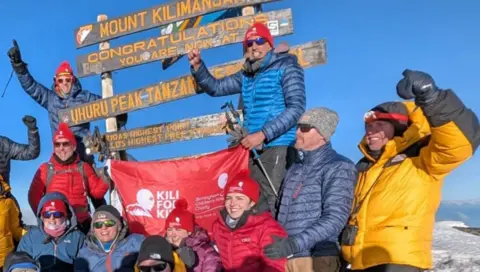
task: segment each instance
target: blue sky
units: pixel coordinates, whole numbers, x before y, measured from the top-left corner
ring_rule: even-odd
[[[306,69],[307,107],[325,106],[336,110],[340,116],[340,122],[332,141],[335,148],[356,162],[360,157],[357,145],[363,134],[363,113],[378,103],[388,100],[397,100],[395,86],[405,68],[423,70],[432,74],[440,87],[453,88],[464,102],[476,112],[480,114],[480,78],[478,74],[480,67],[480,37],[478,30],[480,23],[480,1],[467,0],[455,5],[453,1],[415,0],[390,1],[374,0],[356,1],[285,0],[263,6],[266,11],[292,7],[295,33],[275,40],[288,42],[293,45],[323,38],[327,40],[328,64]],[[163,1],[87,0],[79,1],[69,6],[65,1],[53,0],[47,1],[23,0],[21,7],[16,1],[0,1],[0,20],[2,28],[0,39],[0,86],[2,90],[10,74],[11,68],[6,53],[11,46],[13,37],[18,40],[24,60],[29,64],[30,71],[38,81],[50,86],[56,68],[63,59],[75,64],[75,56],[97,50],[97,45],[75,50],[73,30],[78,26],[96,21],[97,15],[101,13],[114,17],[156,5]],[[0,99],[0,134],[19,142],[27,142],[27,133],[21,119],[26,113],[37,117],[42,141],[42,150],[39,159],[27,162],[13,162],[11,176],[13,191],[23,207],[29,209],[25,198],[33,176],[40,163],[48,160],[52,152],[51,135],[46,111],[34,102],[22,89],[14,76],[4,99]],[[218,112],[223,103],[231,100],[236,103],[237,96],[216,98],[201,95],[130,113],[127,129]],[[166,71],[162,71],[161,64],[157,62],[122,70],[113,74],[115,93],[120,93],[189,73],[187,59],[183,59]],[[219,150],[226,147],[225,137],[210,138],[130,150],[138,160],[150,160],[190,155]],[[480,156],[476,155],[451,174],[444,183],[443,198],[451,200],[478,198],[480,190]],[[209,66],[241,58],[241,45],[232,45],[203,51],[202,56]],[[157,35],[158,28],[112,41],[112,46],[126,43]],[[99,75],[80,80],[85,89],[101,94],[101,88]],[[104,131],[104,120],[92,123]]]

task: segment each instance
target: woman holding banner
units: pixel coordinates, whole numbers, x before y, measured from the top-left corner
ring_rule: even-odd
[[[285,272],[286,258],[274,260],[267,258],[263,253],[263,248],[278,239],[287,237],[287,234],[278,222],[275,221],[270,212],[258,213],[255,207],[260,197],[260,189],[258,183],[250,177],[249,172],[242,172],[234,178],[229,181],[225,187],[225,208],[221,210],[219,216],[212,226],[213,237],[219,252],[224,267],[226,271],[233,270],[237,272],[249,271],[268,272]]]
[[[168,216],[166,220],[166,238],[180,256],[186,266],[193,268],[193,272],[218,272],[222,271],[222,264],[219,256],[215,249],[211,244],[210,238],[206,230],[196,224],[194,214],[187,210],[188,204],[185,199],[180,199],[175,202],[175,207]],[[195,256],[189,257],[189,250],[191,250],[198,260],[195,260]]]

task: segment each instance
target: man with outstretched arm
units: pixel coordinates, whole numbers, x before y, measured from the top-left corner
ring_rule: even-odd
[[[58,128],[59,123],[65,120],[60,120],[57,114],[58,110],[91,102],[102,98],[101,96],[82,89],[80,82],[73,74],[73,70],[69,63],[65,61],[60,64],[53,78],[53,83],[51,89],[37,82],[30,73],[25,62],[23,61],[19,47],[14,39],[14,46],[7,52],[13,68],[23,89],[29,95],[41,106],[45,108],[48,112],[50,126],[53,135]],[[90,128],[90,123],[86,123],[75,126],[72,126],[71,129],[75,136],[78,144],[77,150],[82,160],[93,163],[93,158],[87,158],[82,141],[84,136],[88,135]]]
[[[343,257],[350,264],[353,271],[383,272],[419,272],[432,268],[432,235],[435,217],[441,198],[442,185],[446,176],[468,159],[472,157],[480,142],[480,128],[478,119],[474,112],[465,106],[452,90],[438,88],[430,75],[419,71],[404,70],[402,78],[397,85],[397,94],[404,99],[413,99],[415,102],[387,102],[376,106],[364,115],[365,134],[359,146],[364,156],[357,164],[359,175],[352,209],[348,223],[342,234],[341,239]]]
[[[278,192],[290,162],[287,155],[292,153],[297,122],[305,110],[306,100],[303,68],[298,64],[297,57],[289,53],[289,46],[280,46],[274,50],[273,39],[269,30],[263,23],[255,23],[246,32],[243,45],[246,53],[246,60],[242,70],[232,75],[221,79],[217,79],[211,75],[201,58],[199,50],[192,50],[188,55],[190,61],[192,74],[201,90],[212,96],[223,96],[235,94],[241,94],[244,106],[245,126],[249,134],[239,141],[246,149],[256,149],[265,168],[273,184],[274,190],[263,172],[255,160],[250,159],[250,168],[254,179],[258,181],[261,187],[261,198],[258,204],[261,209],[267,206],[275,216],[276,212],[275,204],[276,198],[274,192]]]
[[[23,123],[27,126],[28,130],[28,144],[21,144],[14,141],[4,136],[0,136],[0,176],[2,176],[4,180],[8,184],[10,184],[10,178],[11,160],[17,160],[26,161],[33,160],[39,157],[40,151],[40,137],[35,118],[27,115],[22,118]]]

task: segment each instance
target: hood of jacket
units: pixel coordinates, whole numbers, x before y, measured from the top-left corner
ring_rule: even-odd
[[[12,252],[5,258],[5,262],[3,268],[3,272],[9,272],[16,267],[15,266],[15,265],[24,264],[32,264],[36,266],[38,272],[40,271],[40,263],[36,261],[32,258],[25,252]]]
[[[95,237],[93,228],[91,228],[90,231],[87,236],[85,241],[88,248],[95,252],[107,254],[104,250],[100,245],[101,242]],[[110,248],[113,250],[116,245],[117,245],[125,239],[129,234],[129,232],[128,223],[122,217],[122,227],[119,231],[117,236],[112,244]]]
[[[192,234],[185,238],[184,242],[186,246],[190,247],[191,248],[195,248],[200,246],[203,244],[209,244],[211,240],[206,230],[201,227],[197,225],[196,225]]]
[[[4,182],[0,175],[0,197],[5,197],[9,192],[10,194],[11,188],[7,182],[6,184],[5,180]]]
[[[72,85],[71,90],[68,96],[66,97],[62,97],[57,91],[55,85],[55,83],[53,83],[51,88],[58,97],[62,99],[66,99],[70,97],[75,98],[82,90],[82,86],[79,80],[74,76],[73,75],[74,80]]]
[[[406,101],[402,103],[404,103],[407,108],[410,122],[411,122],[410,126],[407,129],[402,136],[395,137],[391,140],[387,142],[382,153],[378,159],[379,160],[389,159],[394,157],[409,147],[417,143],[426,137],[431,135],[431,131],[430,126],[421,108],[416,106],[414,102],[410,101]],[[366,137],[364,136],[358,146],[363,155],[369,160],[373,162],[377,160],[369,155]]]
[[[282,45],[275,49],[273,49],[267,53],[263,59],[259,61],[261,61],[260,68],[253,74],[260,73],[261,73],[265,71],[276,64],[276,63],[285,61],[290,58],[292,62],[298,62],[298,58],[294,55],[292,54],[288,54],[290,49],[288,45]],[[244,72],[246,72],[245,68],[244,70],[243,68]]]
[[[52,193],[47,193],[40,201],[36,214],[39,228],[46,237],[47,235],[43,229],[43,223],[41,217],[41,212],[44,205],[49,201],[56,199],[63,201],[66,205],[69,211],[69,214],[67,215],[69,219],[70,223],[68,230],[62,235],[64,235],[68,233],[77,227],[78,223],[73,207],[70,204],[68,200],[65,196],[64,194],[57,192],[50,192]]]

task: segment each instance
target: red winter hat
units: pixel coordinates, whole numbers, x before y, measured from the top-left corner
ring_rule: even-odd
[[[175,209],[172,210],[166,219],[165,228],[175,228],[184,229],[188,232],[194,232],[195,218],[194,214],[187,210],[188,206],[188,203],[183,197],[175,202]]]
[[[47,201],[42,208],[42,213],[45,212],[49,212],[58,211],[64,213],[66,216],[67,212],[67,208],[65,204],[62,200],[56,199],[55,200]]]
[[[272,48],[274,47],[273,44],[273,38],[268,28],[265,24],[258,22],[252,25],[247,31],[244,38],[244,46],[246,49],[247,45],[247,40],[251,38],[249,37],[255,36],[259,36],[263,38],[265,38]]]
[[[224,190],[225,197],[230,193],[240,193],[245,195],[249,197],[253,202],[257,203],[259,199],[260,195],[260,189],[258,184],[255,180],[250,177],[250,171],[243,171],[239,173],[239,174],[229,181],[225,187],[225,192]]]
[[[73,76],[73,70],[71,66],[67,61],[63,61],[59,66],[56,71],[56,76],[64,75],[68,75]]]
[[[55,133],[53,139],[53,141],[54,143],[60,139],[65,139],[69,141],[74,147],[75,145],[76,147],[77,143],[76,139],[73,133],[70,129],[67,123],[61,122],[59,125],[58,129]]]

